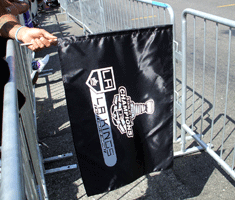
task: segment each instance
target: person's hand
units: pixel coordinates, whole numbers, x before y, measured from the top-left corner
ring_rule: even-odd
[[[34,51],[39,51],[52,45],[56,45],[57,43],[57,37],[51,34],[45,30],[44,29],[24,27],[20,29],[17,35],[17,39],[23,42],[24,43],[31,43],[31,45],[28,45],[28,48]]]

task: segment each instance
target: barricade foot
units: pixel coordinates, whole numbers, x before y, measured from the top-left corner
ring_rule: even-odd
[[[45,170],[45,174],[49,174],[59,172],[66,171],[72,169],[76,169],[77,168],[77,164],[72,164],[74,165],[69,165],[56,168]]]
[[[73,165],[69,165],[56,168],[45,170],[45,174],[49,174],[59,172],[66,171],[71,169],[75,169],[77,168],[77,164],[71,164]],[[59,155],[47,158],[44,159],[43,162],[46,163],[52,162],[60,160],[74,156],[73,155],[73,153],[67,153],[65,154]]]
[[[184,151],[186,152],[180,151],[174,152],[174,158],[181,157],[179,156],[184,156],[190,154],[196,153],[202,151],[206,150],[201,146],[194,146],[196,147],[189,148]],[[209,146],[209,144],[212,149],[213,145],[213,144],[208,143],[207,145]]]

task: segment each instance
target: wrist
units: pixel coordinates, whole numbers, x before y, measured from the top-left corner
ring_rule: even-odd
[[[25,33],[25,30],[28,29],[26,26],[22,26],[18,27],[15,33],[15,40],[20,43],[21,42],[23,42],[23,38]]]

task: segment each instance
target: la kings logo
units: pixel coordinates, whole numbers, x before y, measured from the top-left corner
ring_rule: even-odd
[[[100,143],[105,164],[110,167],[114,166],[117,162],[117,157],[113,138],[112,133],[111,125],[111,121],[109,116],[105,93],[117,90],[112,66],[104,68],[92,70],[86,82],[87,85],[90,89],[91,98],[93,109],[95,116]],[[110,107],[111,116],[113,124],[117,127],[121,134],[126,134],[128,138],[134,137],[133,129],[132,128],[134,124],[134,120],[138,115],[145,114],[152,114],[154,111],[154,101],[151,99],[143,103],[136,103],[132,101],[130,96],[127,96],[127,91],[125,87],[121,86],[118,90],[118,94],[114,95],[111,108]]]
[[[114,142],[112,134],[110,118],[108,112],[107,104],[106,100],[105,93],[116,90],[115,81],[112,67],[108,67],[104,68],[92,70],[86,82],[87,85],[90,89],[91,98],[93,109],[95,116],[100,143],[105,164],[110,167],[114,166],[117,162],[117,156],[116,154]]]
[[[147,101],[144,103],[136,103],[132,101],[130,96],[127,96],[127,91],[125,87],[121,86],[118,90],[118,94],[114,95],[112,105],[110,110],[113,124],[117,127],[121,134],[126,134],[128,138],[130,138],[134,137],[133,128],[132,128],[134,124],[134,120],[137,116],[145,113],[148,114],[153,114],[154,110],[154,101],[151,99]]]

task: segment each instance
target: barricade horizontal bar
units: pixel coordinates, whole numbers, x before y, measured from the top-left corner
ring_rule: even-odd
[[[227,26],[234,28],[235,28],[235,21],[228,19],[224,18],[214,15],[203,12],[189,8],[187,9],[185,9],[182,14],[182,17],[185,18],[187,14],[190,14],[195,16],[198,17],[217,23]]]
[[[147,3],[157,6],[165,8],[171,7],[167,4],[155,1],[149,0],[137,0],[137,1],[145,3]]]
[[[204,149],[204,148],[200,146],[196,146],[189,149],[185,149],[187,150],[183,152],[181,151],[174,152],[174,158],[181,157],[179,156],[184,156],[190,154],[196,153],[197,152],[205,150]]]
[[[43,160],[45,164],[46,163],[51,162],[59,160],[70,157],[74,156],[73,155],[73,153],[66,153],[68,154],[64,154],[60,155],[47,158],[46,158]]]
[[[49,174],[59,172],[66,171],[72,169],[76,169],[77,168],[77,164],[72,164],[74,165],[69,165],[56,168],[52,169],[45,170],[45,174]]]

